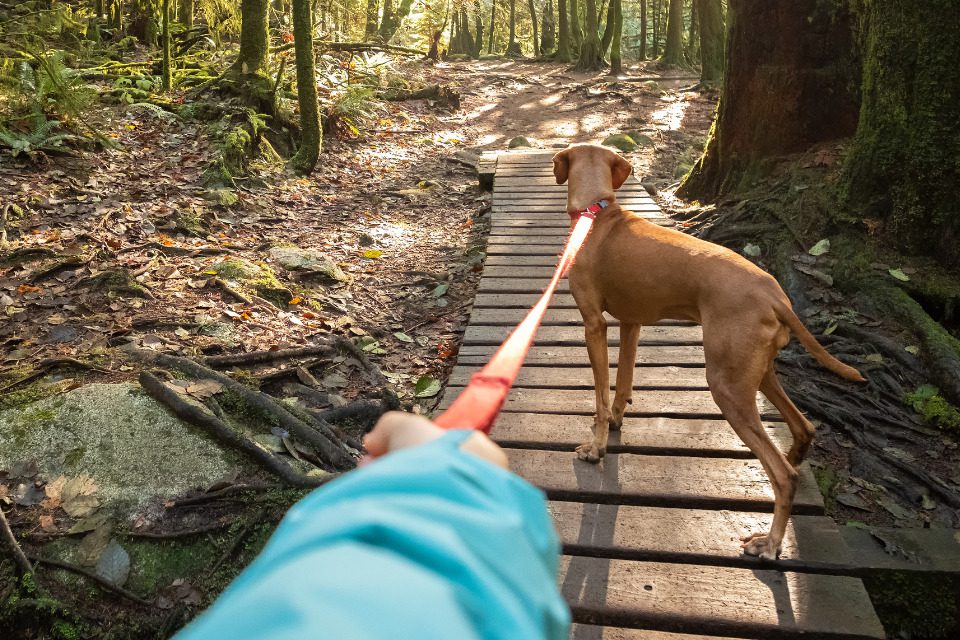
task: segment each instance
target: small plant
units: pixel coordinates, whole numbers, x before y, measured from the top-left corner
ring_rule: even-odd
[[[375,90],[371,87],[360,85],[349,85],[345,91],[335,98],[327,113],[329,126],[332,133],[340,129],[346,129],[354,135],[358,135],[364,123],[375,116],[379,108],[374,98]]]
[[[0,145],[8,148],[11,156],[15,158],[22,154],[26,155],[34,161],[40,152],[56,152],[63,151],[66,144],[83,140],[79,136],[69,133],[59,133],[55,130],[60,126],[60,122],[55,120],[47,120],[40,115],[34,119],[34,125],[26,130],[11,130],[0,125]]]

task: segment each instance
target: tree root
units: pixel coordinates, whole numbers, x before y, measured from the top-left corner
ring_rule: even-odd
[[[361,350],[352,340],[342,337],[334,337],[334,344],[340,349],[349,353],[361,363],[370,374],[374,383],[381,388],[381,399],[383,402],[384,411],[396,410],[400,409],[400,402],[398,397],[391,387],[389,382],[379,367],[368,358],[366,353]]]
[[[193,529],[162,533],[130,531],[118,531],[117,535],[128,537],[151,540],[165,540],[178,539],[222,530],[230,526],[232,522],[219,522],[212,524],[199,527]]]
[[[34,381],[44,376],[51,370],[63,366],[70,366],[95,371],[101,373],[113,373],[112,371],[72,358],[51,358],[40,361],[34,371],[24,377],[17,380],[6,385],[0,389],[0,394],[4,394],[17,387]]]
[[[21,548],[14,535],[4,512],[0,507],[0,536],[9,548],[11,556],[15,563],[21,576],[33,573],[33,568],[28,558]]]
[[[247,296],[236,289],[230,286],[222,279],[215,276],[207,280],[206,286],[218,287],[230,296],[239,302],[246,305],[252,305],[253,301]]]
[[[214,562],[206,572],[207,579],[229,558],[237,552],[256,526],[262,522],[266,513],[266,509],[260,509],[258,513],[254,518],[250,519],[236,537],[230,547],[223,552]]]
[[[240,435],[219,419],[198,406],[186,401],[175,391],[167,386],[158,378],[149,372],[145,371],[140,373],[139,382],[149,396],[169,407],[177,417],[203,429],[220,443],[240,451],[253,461],[291,486],[302,487],[314,487],[325,483],[330,477],[313,477],[302,474],[268,452]]]
[[[96,574],[75,565],[61,561],[43,558],[35,555],[26,556],[35,563],[39,565],[44,565],[68,571],[84,577],[108,591],[121,596],[136,603],[146,607],[152,607],[153,604],[130,591],[114,584]]]
[[[383,402],[379,403],[368,400],[358,400],[344,406],[321,411],[309,410],[311,414],[321,421],[332,422],[349,419],[354,420],[369,428],[389,409],[385,408]]]
[[[117,253],[125,253],[133,251],[150,249],[155,250],[166,255],[185,256],[195,257],[200,256],[212,256],[230,253],[229,248],[213,247],[206,247],[190,248],[164,245],[158,242],[148,242],[143,244],[122,249]]]
[[[284,485],[276,484],[235,484],[218,490],[209,492],[201,495],[187,498],[183,498],[172,501],[170,508],[204,504],[239,493],[268,491],[280,488]]]
[[[209,366],[219,368],[234,366],[247,366],[282,360],[318,355],[328,355],[333,352],[333,348],[327,345],[317,345],[305,347],[286,349],[254,351],[249,353],[205,357],[203,363]]]
[[[237,395],[245,403],[265,416],[274,419],[281,427],[317,449],[321,458],[335,469],[340,470],[355,467],[355,461],[343,448],[332,429],[321,425],[317,428],[312,427],[295,416],[272,397],[250,388],[222,374],[188,359],[130,347],[130,352],[140,360],[150,364],[177,369],[199,379],[207,378],[215,380]]]

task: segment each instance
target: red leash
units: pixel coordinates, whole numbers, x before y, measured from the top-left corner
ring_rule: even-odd
[[[534,337],[546,311],[553,293],[561,278],[566,275],[588,234],[597,213],[608,206],[606,199],[601,201],[579,212],[580,216],[569,236],[553,277],[540,299],[502,345],[483,369],[474,375],[466,388],[447,410],[434,419],[434,424],[447,429],[466,429],[479,430],[489,434],[511,387],[533,342]]]

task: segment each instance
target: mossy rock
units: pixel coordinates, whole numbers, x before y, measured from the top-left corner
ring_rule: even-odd
[[[610,136],[603,140],[602,145],[605,146],[613,147],[623,152],[632,152],[639,148],[639,146],[628,134],[616,134]]]
[[[7,468],[14,463],[36,460],[43,476],[50,480],[60,476],[91,475],[97,487],[96,496],[105,507],[128,512],[135,510],[156,496],[168,497],[181,494],[198,486],[208,485],[235,469],[239,463],[237,456],[222,450],[210,438],[178,419],[134,384],[90,384],[64,394],[43,399],[24,407],[0,412],[0,468]]]
[[[281,283],[269,267],[238,258],[232,258],[215,264],[209,267],[207,272],[215,275],[263,298],[284,309],[294,296],[292,292]]]
[[[692,165],[684,163],[677,164],[674,174],[674,178],[681,179],[687,175],[692,169]]]
[[[528,148],[533,146],[527,138],[523,136],[517,136],[509,141],[508,148],[512,149],[528,147]]]
[[[330,282],[349,282],[353,279],[339,267],[335,261],[318,251],[287,246],[277,246],[269,249],[269,255],[285,269],[292,271],[301,271],[321,276]]]
[[[642,147],[650,147],[654,146],[654,140],[647,135],[639,131],[635,130],[626,132],[626,135],[630,137],[633,142]]]

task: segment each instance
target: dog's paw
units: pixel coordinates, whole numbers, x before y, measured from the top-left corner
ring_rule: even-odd
[[[577,458],[580,460],[592,463],[598,463],[604,455],[606,450],[600,449],[592,442],[589,442],[577,447],[576,450]]]
[[[774,560],[779,556],[780,550],[779,546],[774,548],[768,534],[755,533],[745,537],[741,538],[742,543],[741,547],[745,554],[759,557],[768,560]]]
[[[614,414],[608,419],[609,431],[620,431],[622,426],[623,420],[623,414],[620,414],[618,418],[616,414]]]

